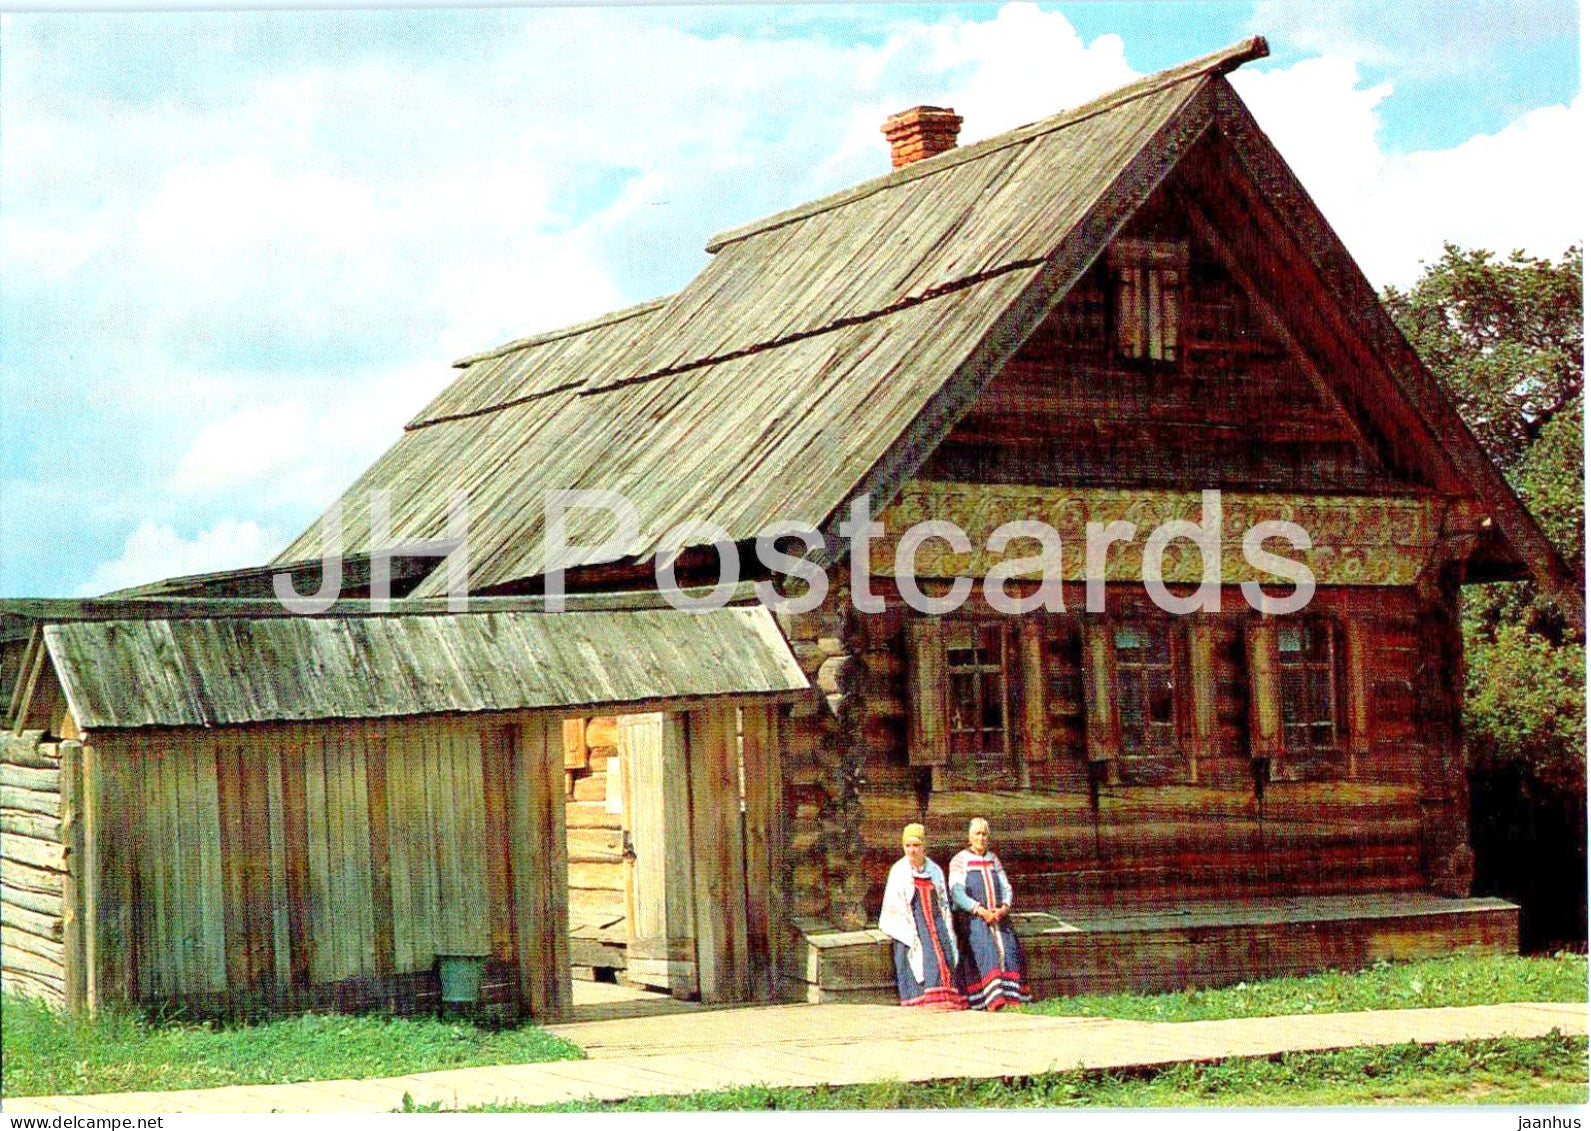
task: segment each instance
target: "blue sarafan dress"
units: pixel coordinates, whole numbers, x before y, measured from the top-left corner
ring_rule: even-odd
[[[972,913],[975,907],[994,908],[1012,903],[1012,889],[997,856],[991,853],[977,854],[965,849],[952,859],[950,871],[950,895],[958,910],[966,912],[960,971],[962,984],[972,1008],[992,1011],[1031,1000],[1020,944],[1008,918],[991,925]]]
[[[879,920],[880,929],[892,938],[898,989],[901,1005],[940,1010],[966,1010],[968,1001],[958,985],[957,972],[959,955],[951,919],[944,873],[931,861],[926,861],[923,871],[915,871],[905,856],[891,867]]]

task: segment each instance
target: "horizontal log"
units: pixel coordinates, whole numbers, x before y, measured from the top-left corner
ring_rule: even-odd
[[[614,716],[592,718],[587,722],[585,736],[586,745],[590,748],[605,747],[616,747],[618,743],[618,723]]]
[[[618,828],[620,823],[619,814],[608,813],[604,801],[576,801],[566,804],[566,819],[568,828]]]
[[[61,822],[59,818],[18,809],[0,808],[0,833],[11,833],[46,840],[57,841],[61,840]]]
[[[65,973],[64,966],[60,955],[52,958],[14,944],[6,931],[6,937],[0,947],[0,967],[61,984],[64,989]]]
[[[52,819],[59,819],[61,815],[61,793],[39,790],[32,790],[14,786],[0,786],[0,811],[8,810],[25,812]]]
[[[12,833],[0,834],[0,859],[15,861],[31,867],[60,872],[65,872],[64,846],[59,843]]]
[[[8,733],[0,736],[0,764],[7,764],[44,769],[54,769],[59,767],[59,746],[53,743],[43,744],[39,742],[42,732],[30,731],[20,735]]]
[[[53,1007],[60,1008],[65,1006],[64,978],[50,978],[24,971],[11,970],[0,967],[0,990],[40,1000]]]
[[[62,895],[63,874],[57,870],[42,869],[25,863],[0,856],[0,887],[12,892],[23,891],[52,895],[58,898]]]
[[[37,935],[9,924],[0,926],[0,950],[8,959],[19,953],[31,955],[44,962],[51,963],[64,972],[64,945],[58,940],[54,940]]]
[[[618,891],[623,891],[625,887],[623,863],[580,863],[570,862],[568,870],[568,885],[570,889]]]
[[[0,763],[0,785],[20,787],[26,789],[60,793],[60,770],[57,762],[49,768],[45,768],[8,763]]]
[[[41,874],[54,878],[53,891],[42,892],[0,883],[0,903],[9,903],[40,914],[60,917],[64,911],[64,901],[60,874],[46,872]]]
[[[42,914],[7,901],[0,901],[0,927],[21,931],[55,943],[63,940],[63,919],[58,915]]]
[[[60,793],[28,789],[12,786],[0,786],[0,809],[15,809],[58,818],[60,814]]]
[[[568,833],[568,857],[570,862],[601,863],[611,863],[622,859],[623,845],[623,834],[619,829],[570,829]]]

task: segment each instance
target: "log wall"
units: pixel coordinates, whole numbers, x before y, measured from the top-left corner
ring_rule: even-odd
[[[1015,651],[1030,631],[1041,642],[1046,699],[1040,712],[1024,696],[1020,654],[1014,654],[1008,680],[1011,745],[1003,763],[913,765],[909,721],[914,699],[907,640],[912,613],[895,596],[881,615],[818,613],[792,619],[797,651],[825,692],[819,716],[797,721],[813,765],[791,767],[812,782],[790,788],[796,906],[810,918],[853,931],[875,918],[888,866],[899,856],[899,829],[926,811],[931,854],[942,863],[961,846],[968,819],[982,814],[994,823],[994,843],[1027,906],[1089,908],[1162,905],[1190,901],[1430,890],[1449,895],[1468,894],[1467,822],[1458,731],[1452,608],[1407,589],[1321,589],[1310,611],[1335,623],[1345,651],[1337,669],[1344,729],[1339,748],[1327,756],[1281,759],[1256,783],[1244,627],[1259,619],[1235,591],[1224,592],[1223,612],[1200,619],[1204,652],[1196,676],[1187,626],[1178,625],[1179,717],[1207,702],[1202,723],[1179,722],[1189,739],[1170,757],[1117,757],[1108,778],[1090,774],[1081,639],[1089,615],[1034,613],[1017,619],[982,611],[1008,626]],[[1108,617],[1159,615],[1138,586],[1110,586]],[[813,637],[827,615],[832,635]],[[973,598],[964,612],[977,617],[981,599]]]
[[[63,831],[62,748],[75,760],[74,744],[44,742],[39,731],[0,734],[0,983],[5,991],[36,996],[56,1005],[66,1005],[68,992],[67,933],[67,838]]]
[[[85,783],[89,813],[86,899],[94,925],[88,947],[90,1005],[124,1001],[228,1015],[319,1009],[418,1011],[437,1005],[436,958],[447,953],[487,958],[486,1004],[500,1012],[555,1016],[565,1007],[568,949],[565,899],[562,767],[553,724],[538,715],[510,721],[498,718],[432,718],[226,728],[131,731],[98,735],[87,752]]]

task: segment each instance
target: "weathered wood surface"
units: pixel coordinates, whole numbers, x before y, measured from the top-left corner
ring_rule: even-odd
[[[750,1000],[752,966],[748,949],[745,860],[739,799],[736,711],[733,707],[688,712],[688,760],[693,899],[698,977],[701,999],[709,1003],[730,1003]]]
[[[515,850],[512,861],[513,905],[519,948],[520,997],[532,1016],[541,1020],[558,1020],[569,1008],[569,931],[566,876],[566,835],[560,735],[553,734],[554,723],[543,717],[535,717],[514,729],[508,772],[509,798],[508,825]]]
[[[386,618],[161,620],[66,623],[46,626],[45,641],[85,729],[234,724],[269,721],[495,711],[680,697],[793,692],[807,685],[767,609],[731,607],[693,615],[670,609],[549,614],[514,613]],[[54,771],[10,767],[2,784],[33,789],[56,788]]]
[[[1022,939],[1031,984],[1038,997],[1115,992],[1171,992],[1194,986],[1218,986],[1258,978],[1302,975],[1328,969],[1354,969],[1382,961],[1406,961],[1456,953],[1505,954],[1518,952],[1518,907],[1495,899],[1444,899],[1421,892],[1396,895],[1170,903],[1121,915],[1058,907],[1015,914],[1015,928]],[[804,960],[792,973],[812,1001],[895,1000],[893,965],[887,938],[875,929],[859,931],[814,933],[806,938]]]
[[[67,1001],[67,954],[66,913],[68,848],[63,837],[60,744],[42,741],[43,733],[34,730],[0,736],[0,874],[0,974],[8,987],[61,1005]]]
[[[682,997],[696,994],[698,987],[691,889],[693,882],[685,717],[679,714],[620,717],[617,735],[628,779],[626,816],[636,859],[629,878],[634,889],[629,902],[634,914],[627,963],[627,977]]]

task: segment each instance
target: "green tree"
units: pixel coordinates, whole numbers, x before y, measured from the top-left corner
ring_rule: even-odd
[[[1407,292],[1389,288],[1382,296],[1393,316],[1559,552],[1573,565],[1583,569],[1585,547],[1582,251],[1572,246],[1557,262],[1515,252],[1506,258],[1450,245]],[[1468,759],[1478,798],[1476,836],[1479,872],[1485,874],[1486,837],[1523,846],[1524,860],[1495,868],[1498,877],[1529,870],[1528,855],[1547,826],[1567,840],[1567,853],[1584,859],[1586,714],[1584,637],[1526,581],[1467,588],[1464,610],[1467,674],[1465,717]],[[1541,933],[1552,938],[1586,930],[1584,877],[1571,868],[1562,888],[1546,891],[1527,876],[1511,893],[1526,903],[1527,920],[1532,897],[1547,905],[1578,902],[1578,923],[1559,921]]]

